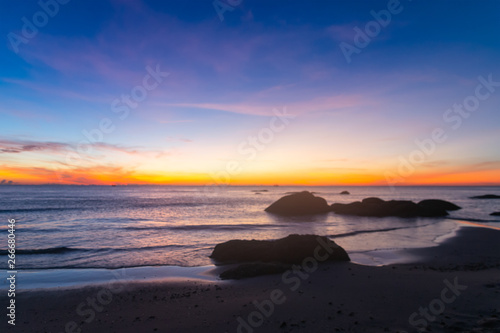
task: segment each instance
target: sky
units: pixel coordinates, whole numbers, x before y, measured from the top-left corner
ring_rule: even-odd
[[[500,1],[386,1],[206,0],[184,1],[122,0],[94,1],[70,0],[14,1],[1,0],[0,34],[5,39],[0,49],[0,184],[84,184],[261,185],[500,185],[500,19]]]

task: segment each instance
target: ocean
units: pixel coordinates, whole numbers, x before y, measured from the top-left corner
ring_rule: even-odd
[[[209,256],[215,244],[234,239],[276,239],[292,234],[314,234],[330,236],[348,252],[354,262],[367,265],[380,265],[401,262],[408,259],[400,255],[402,249],[436,246],[439,242],[451,236],[465,222],[478,223],[487,226],[500,227],[500,218],[488,215],[500,209],[500,200],[472,200],[470,196],[486,194],[500,194],[500,187],[398,187],[393,190],[386,187],[299,187],[273,186],[189,187],[174,186],[0,186],[0,218],[3,222],[0,228],[0,269],[7,269],[7,219],[16,219],[16,268],[22,270],[113,268],[151,266],[205,266],[213,264]],[[346,203],[369,197],[418,201],[431,198],[447,200],[464,207],[445,218],[378,218],[342,216],[331,213],[322,215],[295,217],[278,217],[263,211],[267,206],[287,193],[308,190],[326,199],[330,204],[335,202]],[[352,195],[339,195],[342,190],[348,190]]]

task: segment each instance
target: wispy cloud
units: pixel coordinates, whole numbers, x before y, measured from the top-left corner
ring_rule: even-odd
[[[358,95],[340,95],[336,96],[332,96],[320,97],[305,101],[291,102],[283,104],[272,104],[242,103],[238,104],[208,103],[180,103],[166,104],[163,106],[176,107],[190,107],[194,108],[214,110],[243,114],[261,116],[274,116],[273,109],[282,105],[286,105],[289,109],[294,110],[294,114],[303,114],[313,112],[332,111],[360,106],[364,106],[375,103],[362,96]]]
[[[0,154],[16,154],[25,152],[42,151],[55,152],[63,150],[67,150],[70,146],[68,144],[56,142],[42,142],[30,141],[14,140],[0,139]]]
[[[104,142],[87,143],[80,146],[78,144],[57,142],[48,142],[24,140],[0,139],[0,154],[17,154],[39,152],[49,155],[52,153],[58,154],[72,152],[77,152],[87,158],[92,157],[93,153],[83,153],[87,151],[95,153],[93,154],[116,152],[132,155],[151,154],[157,156],[167,156],[169,153],[161,150],[153,150],[142,147],[134,147],[117,144],[113,144]]]

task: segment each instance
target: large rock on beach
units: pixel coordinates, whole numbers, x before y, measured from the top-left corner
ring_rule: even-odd
[[[294,193],[283,197],[278,200],[265,209],[266,212],[275,214],[288,216],[299,215],[306,215],[328,213],[331,209],[327,202],[324,198],[314,196],[313,194],[307,191],[296,193]]]
[[[227,242],[216,245],[210,257],[219,263],[265,262],[270,262],[290,264],[299,264],[306,258],[310,257],[320,261],[351,261],[345,250],[334,242],[325,236],[293,234],[277,240],[231,240]]]

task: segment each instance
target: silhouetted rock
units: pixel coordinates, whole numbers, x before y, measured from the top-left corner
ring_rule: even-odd
[[[385,201],[381,203],[367,202],[355,202],[347,204],[340,204],[336,203],[331,205],[332,210],[337,214],[346,215],[366,216],[383,217],[389,216],[412,217],[417,216],[416,212],[418,208],[416,204],[409,201],[391,201],[385,202]]]
[[[385,201],[379,198],[367,198],[360,202],[356,202],[345,204],[335,203],[331,205],[331,210],[338,214],[347,215],[382,217],[394,216],[397,217],[439,217],[448,215],[447,211],[459,209],[461,208],[449,202],[438,200],[425,200],[417,204],[411,201],[397,200]]]
[[[301,235],[293,234],[281,239],[275,240],[231,240],[227,242],[216,245],[210,257],[220,263],[249,262],[276,262],[288,264],[296,264],[300,263],[306,258],[310,257],[314,258],[318,251],[317,248],[322,249],[319,251],[322,255],[329,253],[327,258],[317,260],[322,261],[351,261],[345,250],[327,237],[314,235]]]
[[[350,192],[348,191],[343,191],[339,194],[344,195],[350,195]]]
[[[272,274],[279,274],[291,269],[291,265],[287,264],[275,263],[249,263],[245,264],[242,264],[224,271],[219,275],[221,279],[239,279]]]
[[[381,204],[385,202],[385,201],[379,198],[375,197],[370,197],[362,200],[362,203],[365,204]]]
[[[500,212],[495,212],[493,213],[489,214],[492,216],[500,216]]]
[[[283,197],[278,200],[265,209],[266,212],[282,215],[302,215],[326,213],[330,211],[330,207],[324,198],[318,197],[307,191],[296,193],[294,193]]]
[[[475,196],[469,198],[473,199],[500,199],[500,196],[498,195],[491,194],[486,194],[488,195]]]
[[[443,209],[447,211],[452,211],[461,209],[462,208],[450,202],[442,200],[434,199],[428,199],[419,202],[418,205],[432,209]]]

